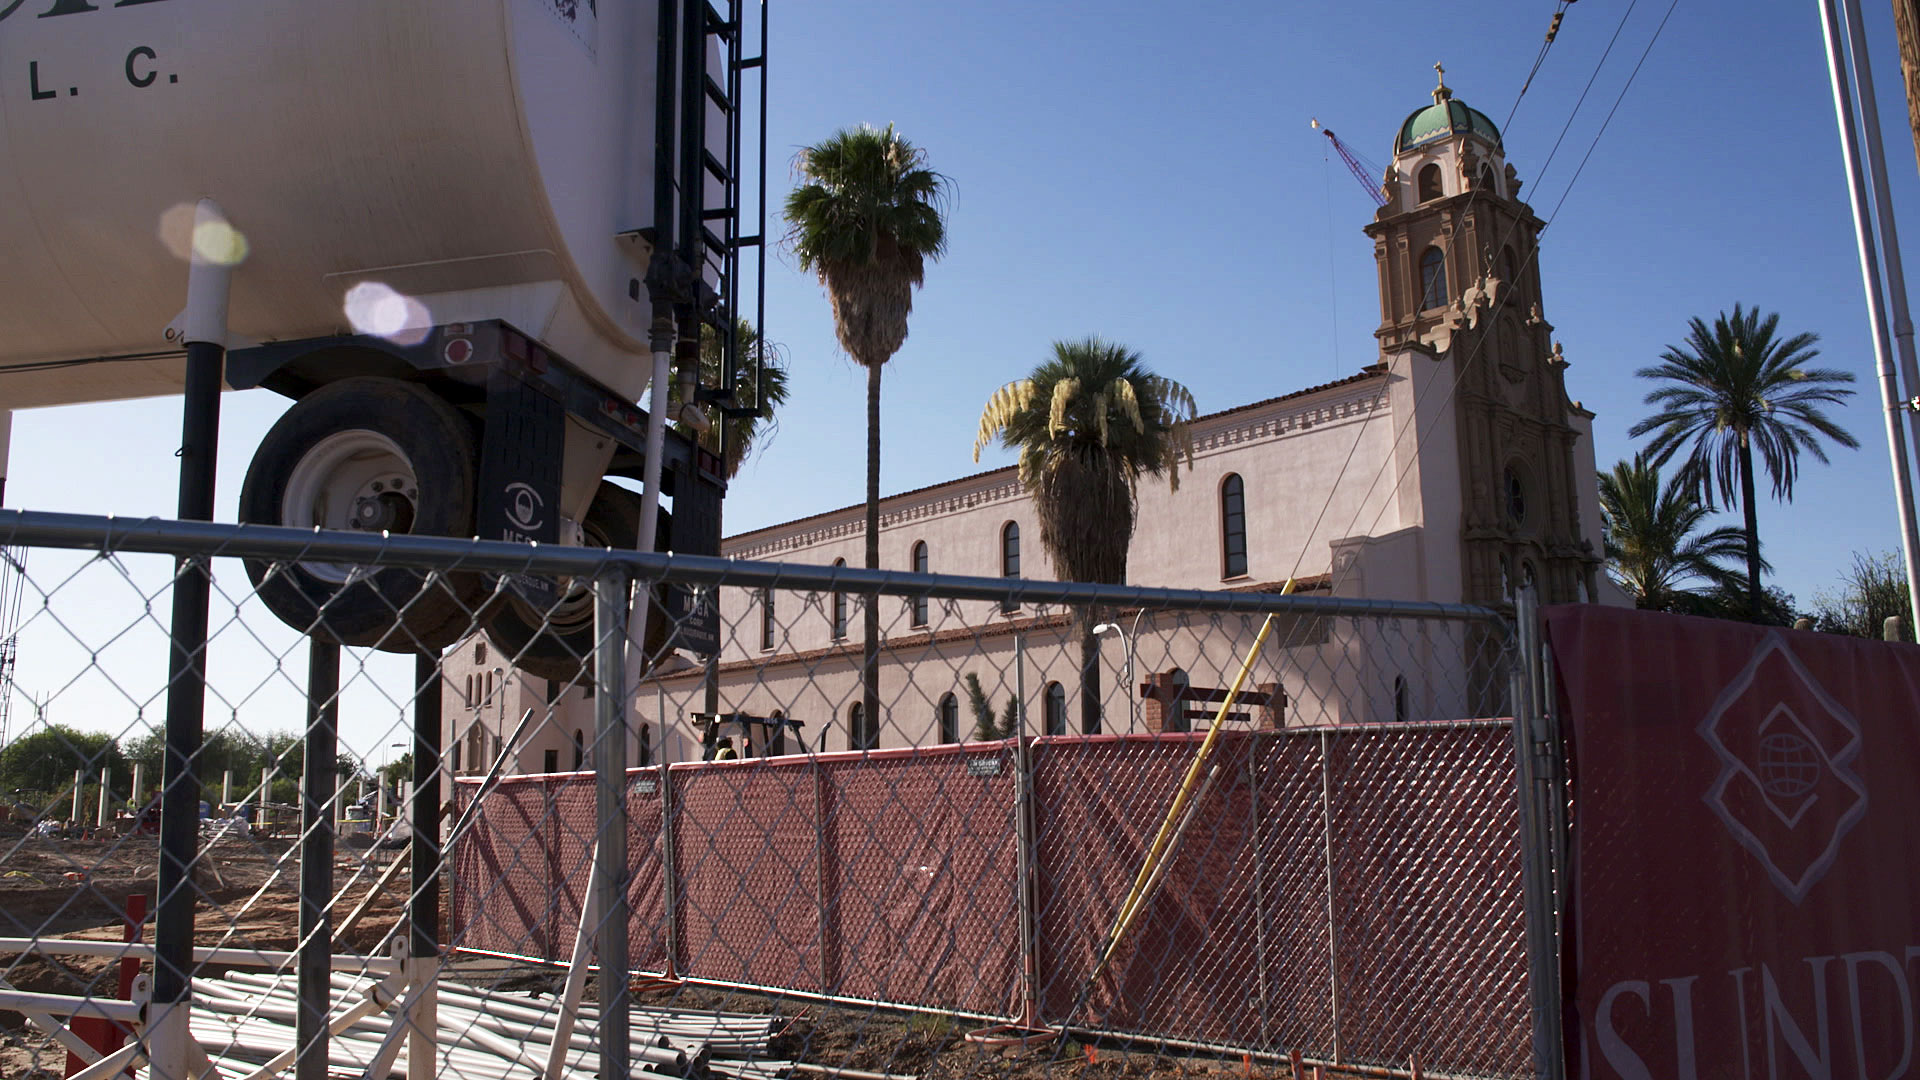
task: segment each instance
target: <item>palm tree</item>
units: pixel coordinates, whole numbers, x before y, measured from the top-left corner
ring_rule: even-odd
[[[1854,392],[1841,384],[1854,382],[1852,372],[1805,366],[1818,356],[1816,333],[1802,333],[1783,340],[1776,339],[1779,314],[1746,311],[1737,303],[1730,317],[1723,311],[1710,328],[1697,316],[1683,345],[1667,347],[1659,364],[1638,370],[1637,376],[1664,382],[1644,399],[1660,411],[1633,426],[1633,437],[1656,433],[1646,452],[1654,465],[1663,465],[1684,447],[1689,454],[1677,480],[1711,504],[1716,488],[1721,503],[1739,503],[1744,511],[1748,603],[1757,612],[1762,605],[1753,454],[1758,449],[1776,499],[1790,502],[1802,449],[1823,463],[1829,461],[1818,435],[1853,449],[1858,442],[1826,415],[1822,406],[1839,406]]]
[[[1032,496],[1040,521],[1042,542],[1062,580],[1124,584],[1129,544],[1136,524],[1137,482],[1142,475],[1165,476],[1177,491],[1179,460],[1192,458],[1188,425],[1195,418],[1195,402],[1186,387],[1150,373],[1136,351],[1093,337],[1078,342],[1055,342],[1052,358],[1039,365],[1028,378],[1007,384],[994,393],[983,411],[974,448],[976,462],[981,448],[994,439],[1019,452],[1019,480]],[[1098,643],[1091,630],[1100,620],[1097,610],[1080,611],[1082,655],[1081,706],[1083,733],[1096,733],[1100,727]]]
[[[702,432],[683,421],[676,421],[676,432],[723,458],[725,477],[733,479],[760,439],[771,436],[778,428],[777,410],[788,398],[787,372],[779,344],[763,343],[757,330],[745,319],[736,320],[736,334],[739,357],[735,398],[739,409],[745,410],[759,393],[764,412],[712,417],[714,422]],[[719,337],[710,325],[702,326],[699,382],[703,386],[719,386],[725,374]],[[669,403],[673,416],[679,416],[682,405],[680,384],[676,381],[670,389]]]
[[[926,155],[889,127],[883,132],[864,125],[857,129],[843,129],[820,144],[800,150],[796,165],[807,182],[790,193],[786,201],[787,239],[803,270],[814,271],[828,293],[840,345],[867,373],[867,461],[865,566],[878,569],[881,368],[905,342],[913,289],[922,284],[925,263],[945,252],[946,234],[942,209],[947,181],[926,166]],[[871,596],[863,606],[863,715],[870,734],[879,727],[879,606]]]
[[[1740,585],[1740,576],[1721,561],[1742,559],[1746,549],[1744,533],[1734,526],[1723,526],[1701,534],[1701,525],[1712,512],[1684,483],[1663,484],[1659,468],[1638,454],[1632,461],[1623,460],[1599,477],[1599,497],[1604,526],[1604,545],[1610,575],[1634,600],[1637,608],[1667,611],[1695,593],[1686,586],[1697,580],[1715,588],[1732,589]]]

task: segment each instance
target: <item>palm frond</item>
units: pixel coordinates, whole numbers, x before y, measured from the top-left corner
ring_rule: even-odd
[[[973,461],[978,463],[981,448],[1000,435],[1016,415],[1030,408],[1035,392],[1035,385],[1032,379],[1023,379],[1005,384],[990,397],[980,419],[973,450]]]
[[[1048,421],[1048,437],[1058,437],[1067,427],[1067,413],[1079,388],[1079,379],[1068,378],[1055,383],[1050,398]]]

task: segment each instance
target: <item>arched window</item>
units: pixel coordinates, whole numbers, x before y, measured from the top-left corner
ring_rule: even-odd
[[[1020,531],[1016,522],[1009,521],[1003,526],[1002,535],[1001,569],[1003,578],[1020,578]],[[1011,612],[1017,610],[1019,605],[1009,596],[1002,603],[1002,612]]]
[[[582,729],[576,729],[573,735],[573,768],[576,772],[583,767],[585,756],[585,747]]]
[[[832,615],[831,632],[833,640],[842,640],[848,636],[848,615],[846,593],[836,590],[832,595]],[[836,569],[846,567],[845,558],[835,559],[833,565]]]
[[[650,723],[642,723],[639,728],[638,737],[638,764],[643,767],[652,765],[652,736]]]
[[[760,595],[761,618],[760,631],[760,648],[765,651],[771,651],[775,645],[775,620],[774,597],[771,589],[762,589]]]
[[[1514,465],[1510,465],[1504,470],[1503,481],[1504,511],[1510,525],[1516,528],[1524,527],[1527,522],[1528,512],[1526,484],[1520,471]]]
[[[1493,171],[1490,166],[1483,164],[1478,172],[1476,187],[1483,190],[1490,195],[1498,196],[1497,182]]]
[[[848,709],[848,750],[864,750],[877,749],[879,745],[877,726],[868,722],[862,702],[855,702]]]
[[[926,627],[929,622],[929,598],[924,595],[917,595],[911,599],[911,624],[915,627]],[[928,547],[924,541],[917,541],[912,548],[912,571],[916,574],[924,575],[929,573],[930,565]]]
[[[1229,473],[1221,484],[1223,578],[1244,577],[1248,572],[1244,494],[1244,486],[1240,475]]]
[[[1420,170],[1417,183],[1418,199],[1422,203],[1441,198],[1444,194],[1441,168],[1438,163],[1429,163]]]
[[[1438,246],[1433,246],[1426,249],[1419,262],[1422,297],[1420,305],[1421,310],[1444,306],[1449,300],[1445,255]]]
[[[1396,722],[1405,722],[1409,716],[1408,690],[1406,682],[1403,676],[1396,675],[1393,684],[1394,712],[1394,718]]]
[[[939,743],[954,743],[959,741],[959,707],[956,695],[949,692],[940,699],[938,710],[938,723]]]
[[[1046,685],[1044,696],[1044,730],[1047,735],[1064,735],[1067,731],[1066,704],[1064,689],[1060,682],[1051,682]]]

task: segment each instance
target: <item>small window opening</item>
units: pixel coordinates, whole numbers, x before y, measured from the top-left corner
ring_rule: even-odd
[[[848,635],[848,610],[846,593],[836,590],[832,595],[832,636],[834,640],[844,640]],[[836,569],[846,567],[846,559],[836,559],[833,565]]]
[[[1021,576],[1020,565],[1020,531],[1017,523],[1009,521],[1004,525],[1002,533],[1002,578],[1017,578]],[[1018,610],[1019,604],[1010,596],[1002,600],[1001,611],[1010,613]]]
[[[911,608],[912,626],[917,627],[926,627],[929,623],[929,599],[925,594],[912,597]],[[930,565],[928,545],[923,541],[918,541],[912,547],[912,569],[915,574],[923,575],[928,574]]]
[[[1064,689],[1060,682],[1051,682],[1045,687],[1044,702],[1044,730],[1047,735],[1063,735],[1067,733],[1066,703]]]
[[[938,720],[939,742],[944,744],[959,742],[959,708],[956,695],[950,692],[941,697],[938,709]]]
[[[1418,200],[1423,203],[1440,198],[1444,195],[1441,166],[1437,163],[1429,163],[1421,169],[1418,175]]]
[[[1428,248],[1422,255],[1419,266],[1420,270],[1422,297],[1420,308],[1426,310],[1443,306],[1449,302],[1447,275],[1444,254],[1438,246]]]

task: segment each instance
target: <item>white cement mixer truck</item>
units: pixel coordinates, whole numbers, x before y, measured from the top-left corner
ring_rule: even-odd
[[[765,234],[764,168],[757,234],[741,230],[742,86],[763,60],[744,56],[741,0],[433,0],[0,0],[0,411],[181,392],[190,262],[223,269],[224,386],[269,389],[295,402],[253,453],[237,511],[242,522],[632,547],[641,534],[639,497],[604,478],[646,479],[673,498],[672,548],[717,554],[722,474],[717,458],[671,432],[650,462],[639,400],[668,348],[696,415],[756,405],[730,353],[742,258]],[[284,574],[250,566],[265,604],[290,625],[353,645],[449,643],[483,607],[491,634],[529,670],[572,674],[591,634],[591,604],[556,582],[502,589],[479,575],[419,598],[413,574],[303,564]],[[729,349],[723,386],[693,387],[702,323]]]

